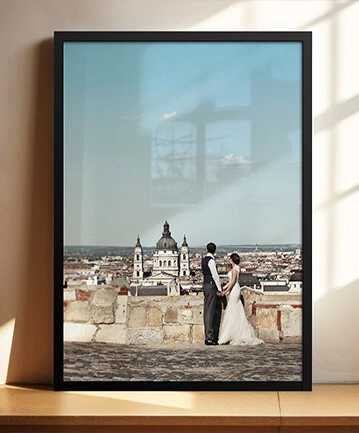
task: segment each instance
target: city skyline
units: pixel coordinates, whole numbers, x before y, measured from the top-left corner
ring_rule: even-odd
[[[232,247],[241,248],[258,248],[258,250],[265,248],[267,249],[271,248],[296,247],[302,247],[302,243],[283,243],[263,244],[259,243],[253,244],[250,243],[246,244],[219,244],[214,242],[218,248],[228,248]],[[64,246],[65,250],[67,248],[109,248],[113,249],[120,248],[128,248],[133,249],[136,243],[135,241],[132,245],[104,245],[100,244],[94,245],[87,245],[65,244]],[[141,246],[147,250],[152,249],[156,249],[156,241],[152,244],[143,244],[141,240]],[[190,245],[191,248],[196,249],[205,249],[207,244],[198,244]],[[178,246],[180,248],[182,240],[180,242],[176,241]],[[173,236],[175,240],[177,238]],[[137,236],[136,239],[137,242]]]
[[[64,110],[65,176],[65,245],[132,246],[139,234],[143,246],[152,246],[161,235],[163,223],[168,219],[173,236],[180,246],[185,233],[190,244],[201,246],[213,240],[217,245],[272,244],[301,244],[301,44],[297,43],[89,43],[66,42],[64,47]]]

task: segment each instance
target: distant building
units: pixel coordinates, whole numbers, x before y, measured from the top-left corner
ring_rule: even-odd
[[[293,273],[289,279],[288,285],[289,287],[289,292],[293,293],[297,292],[298,293],[302,293],[302,271],[297,271]]]
[[[140,243],[140,239],[138,235],[137,242],[135,247],[134,256],[134,263],[133,278],[136,279],[142,279],[143,277],[143,254],[142,247]]]
[[[263,293],[274,292],[283,292],[288,293],[289,289],[289,287],[285,284],[278,284],[279,283],[275,284],[267,285],[269,284],[263,284],[262,287]]]
[[[228,272],[230,272],[232,268],[230,264],[220,263],[218,264],[217,265],[217,270],[219,275],[226,275],[227,277]]]
[[[286,280],[272,280],[270,281],[261,281],[260,283],[261,287],[261,291],[264,293],[274,293],[272,292],[281,293],[288,293],[289,291],[289,287]]]
[[[86,283],[88,285],[97,285],[106,284],[106,280],[104,279],[99,279],[97,275],[88,277]]]
[[[165,221],[161,237],[156,244],[156,248],[151,261],[153,265],[152,275],[145,276],[144,271],[143,252],[139,236],[134,251],[134,260],[133,281],[131,287],[131,294],[135,293],[140,296],[145,294],[154,296],[153,293],[157,295],[180,295],[181,289],[178,279],[190,280],[190,272],[189,249],[185,234],[181,248],[178,248],[177,243],[171,235],[169,224]],[[137,286],[137,291],[132,290]]]
[[[129,294],[132,296],[167,296],[167,287],[162,284],[161,284],[157,286],[148,286],[146,287],[140,286],[134,285],[136,286],[131,286],[129,290]]]
[[[131,284],[129,290],[129,295],[134,296],[177,296],[183,294],[180,286],[176,281],[172,280],[171,282],[167,283],[167,285],[161,283],[155,284],[149,284],[149,283],[141,285],[137,284]]]
[[[182,277],[187,277],[187,279],[190,275],[190,269],[189,252],[189,248],[187,242],[185,234],[184,237],[180,253],[180,274],[178,274]]]
[[[175,276],[179,276],[179,253],[176,241],[172,238],[168,222],[166,221],[163,227],[162,237],[158,241],[156,245],[156,249],[153,258],[153,273],[164,272],[171,275]]]
[[[255,276],[251,273],[243,272],[241,272],[239,278],[239,285],[240,287],[245,286],[250,287],[256,290],[256,289],[260,289],[260,283],[257,277]]]
[[[89,285],[97,285],[98,283],[98,277],[96,276],[92,276],[91,278],[91,276],[87,279],[86,284]]]

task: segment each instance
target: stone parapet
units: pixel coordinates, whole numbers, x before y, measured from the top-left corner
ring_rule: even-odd
[[[245,311],[248,319],[255,329],[256,335],[260,338],[269,343],[301,343],[302,339],[302,299],[300,294],[266,294],[243,287],[241,292],[243,296]]]
[[[120,289],[108,285],[94,286],[81,285],[64,289],[64,337],[65,341],[107,342],[121,344],[202,344],[204,339],[203,314],[203,296],[200,294],[196,296],[143,296],[139,297],[127,296]],[[265,294],[243,287],[244,308],[248,319],[254,328],[257,336],[266,342],[277,343],[300,343],[302,330],[302,309],[301,296],[296,294]]]

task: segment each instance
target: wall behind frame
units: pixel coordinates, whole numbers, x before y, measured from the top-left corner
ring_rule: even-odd
[[[357,310],[359,303],[359,268],[357,254],[359,243],[359,171],[356,164],[359,159],[359,27],[359,3],[354,1],[277,1],[129,0],[64,0],[60,1],[36,0],[0,0],[0,92],[1,96],[0,115],[0,228],[1,232],[0,257],[2,283],[0,287],[0,382],[48,383],[52,381],[52,159],[53,110],[52,105],[53,69],[52,62],[53,48],[51,38],[55,30],[313,30],[313,103],[314,125],[313,162],[313,382],[359,382],[359,340],[357,336]]]

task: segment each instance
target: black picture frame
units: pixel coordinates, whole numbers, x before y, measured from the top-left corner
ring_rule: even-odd
[[[173,31],[154,32],[56,31],[54,35],[54,389],[71,391],[84,390],[128,390],[135,391],[158,390],[225,391],[311,391],[312,383],[312,229],[312,48],[312,33],[306,31],[254,32],[211,32]],[[64,284],[64,273],[65,223],[64,210],[66,205],[64,184],[66,179],[64,156],[65,152],[65,104],[71,104],[67,93],[65,99],[65,72],[68,64],[64,52],[64,47],[75,43],[78,47],[90,44],[144,44],[181,44],[186,47],[194,43],[205,43],[208,47],[212,44],[273,44],[287,44],[299,47],[301,60],[296,72],[299,76],[300,102],[299,112],[300,118],[300,153],[301,165],[300,174],[301,178],[300,207],[303,288],[302,293],[302,338],[301,379],[293,381],[280,379],[272,380],[226,381],[218,380],[214,381],[200,380],[187,381],[175,380],[139,380],[129,381],[107,380],[64,380]],[[70,83],[75,92],[78,83]],[[203,246],[210,239],[204,239]],[[128,121],[137,120],[128,118]]]

